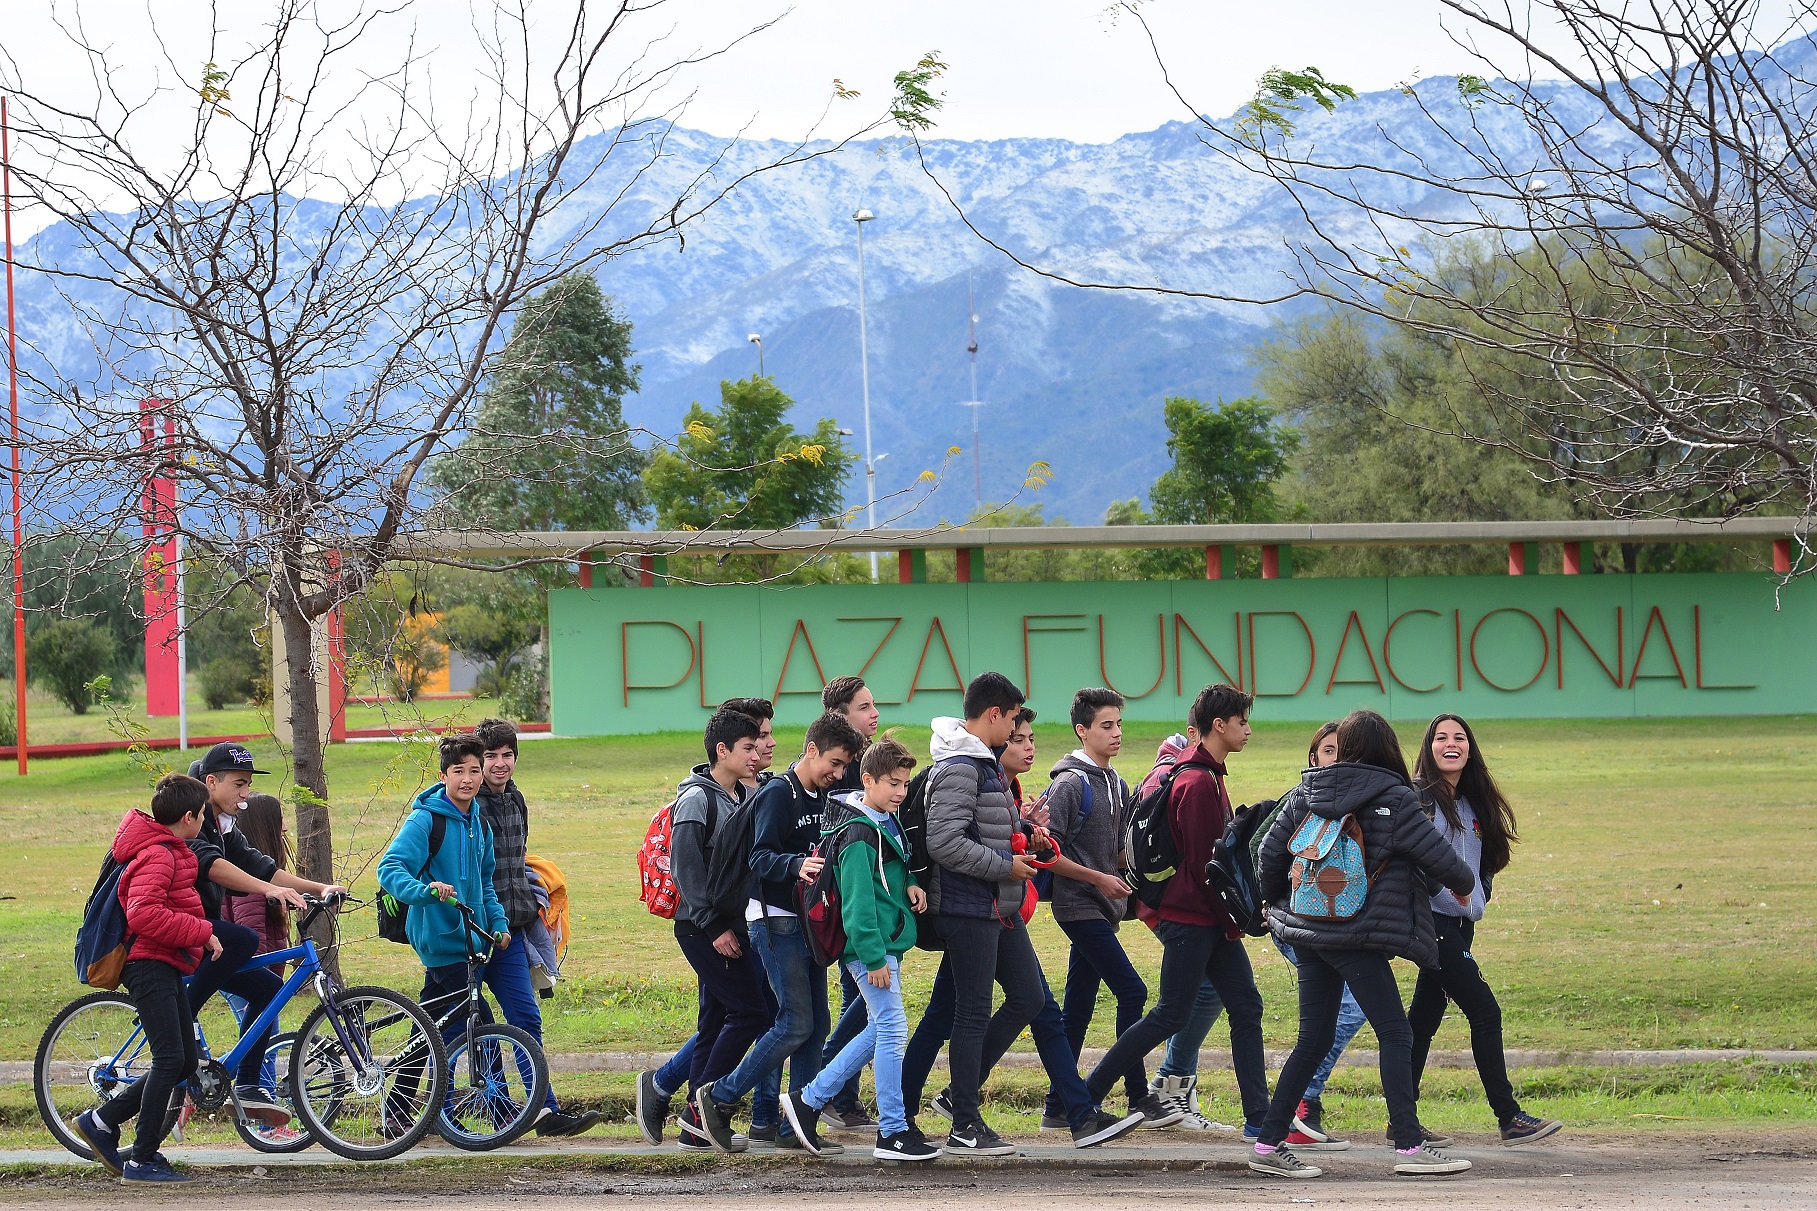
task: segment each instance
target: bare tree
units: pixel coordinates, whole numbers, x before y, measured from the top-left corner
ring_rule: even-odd
[[[281,631],[298,808],[298,867],[312,878],[334,877],[314,632],[324,615],[371,584],[435,504],[421,484],[427,462],[460,436],[481,385],[498,366],[513,309],[569,272],[606,270],[617,255],[661,241],[682,241],[688,226],[749,177],[839,149],[845,140],[820,140],[739,168],[729,141],[704,171],[679,173],[667,152],[687,75],[767,26],[761,23],[706,51],[677,50],[659,16],[665,0],[484,5],[473,34],[487,64],[462,107],[437,106],[408,8],[275,0],[269,21],[240,46],[217,19],[204,51],[162,39],[111,46],[116,31],[93,28],[78,3],[58,10],[70,47],[90,68],[87,78],[32,79],[8,60],[0,84],[16,97],[17,179],[30,199],[62,222],[31,269],[56,281],[74,334],[64,333],[61,364],[33,361],[27,451],[34,515],[78,531],[130,533],[148,475],[178,480],[185,546],[229,571],[217,594],[246,583],[260,594]],[[148,448],[141,442],[142,400],[156,400],[177,426],[174,444]],[[127,82],[149,65],[159,79],[134,93]]]
[[[1730,516],[1763,509],[1813,516],[1817,501],[1817,109],[1817,3],[1797,0],[1769,19],[1758,0],[1442,0],[1455,40],[1477,71],[1403,87],[1396,103],[1347,119],[1357,94],[1313,69],[1269,72],[1233,122],[1210,119],[1168,78],[1161,46],[1135,1],[1116,6],[1148,34],[1165,82],[1195,123],[1207,153],[1277,182],[1298,225],[1287,235],[1281,289],[1241,296],[1174,283],[1104,282],[1060,271],[972,229],[1029,270],[1081,287],[1261,304],[1321,298],[1454,342],[1493,408],[1494,428],[1463,435],[1519,450],[1544,477],[1567,482],[1590,505],[1613,513]],[[1811,569],[1817,550],[1804,533],[1798,571]],[[1369,152],[1342,156],[1333,147],[1361,145]]]

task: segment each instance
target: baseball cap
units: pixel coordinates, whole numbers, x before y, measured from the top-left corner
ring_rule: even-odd
[[[192,770],[194,776],[204,779],[207,775],[229,772],[239,772],[251,774],[266,774],[270,772],[255,768],[255,760],[249,749],[239,743],[223,742],[213,746]]]

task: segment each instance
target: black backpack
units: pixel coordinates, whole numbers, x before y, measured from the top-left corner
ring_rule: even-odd
[[[380,938],[393,942],[408,945],[407,924],[409,905],[396,899],[382,890],[376,898],[377,932]],[[418,881],[426,879],[429,867],[442,845],[446,832],[447,818],[437,813],[432,813],[427,855],[422,868],[417,874]]]
[[[1237,809],[1223,836],[1216,842],[1211,860],[1206,863],[1204,874],[1206,884],[1220,902],[1233,924],[1250,936],[1265,936],[1269,931],[1263,913],[1258,881],[1251,857],[1251,843],[1257,829],[1273,812],[1275,801],[1268,800]]]
[[[1124,828],[1125,879],[1140,902],[1151,908],[1158,908],[1168,883],[1177,872],[1181,856],[1171,831],[1169,808],[1173,781],[1186,768],[1210,770],[1210,766],[1202,762],[1178,761],[1170,768],[1158,786],[1131,806]]]
[[[749,860],[753,842],[754,816],[749,797],[737,805],[723,823],[717,823],[717,802],[709,802],[707,874],[706,896],[709,904],[721,915],[743,919],[743,908],[752,895],[752,876]]]
[[[960,755],[941,759],[923,768],[911,778],[904,801],[896,813],[897,823],[903,834],[911,873],[920,887],[929,888],[933,864],[927,842],[927,809],[928,785],[933,773],[948,763],[955,761],[979,762],[978,758]],[[918,930],[916,948],[936,952],[944,950],[944,942],[931,925]]]
[[[844,849],[849,844],[869,844],[876,836],[875,831],[853,820],[822,838],[812,852],[825,859],[821,869],[809,882],[796,884],[795,897],[797,914],[802,923],[802,935],[815,962],[823,967],[839,962],[845,950],[847,937],[843,923],[842,899],[837,879],[837,867]],[[876,845],[883,845],[881,838],[876,838]]]

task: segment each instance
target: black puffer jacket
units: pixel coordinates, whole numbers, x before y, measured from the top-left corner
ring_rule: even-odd
[[[1436,967],[1439,961],[1430,905],[1430,880],[1467,895],[1474,887],[1474,876],[1427,817],[1414,790],[1394,774],[1378,767],[1351,762],[1306,770],[1300,785],[1288,793],[1280,812],[1261,845],[1258,875],[1272,930],[1283,943],[1320,949],[1378,951],[1409,959],[1424,969]],[[1334,820],[1353,813],[1362,829],[1365,866],[1372,878],[1362,911],[1349,920],[1310,920],[1288,912],[1291,837],[1310,813]]]

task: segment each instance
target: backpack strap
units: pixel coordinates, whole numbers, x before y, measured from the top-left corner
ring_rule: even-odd
[[[447,818],[438,813],[432,812],[427,854],[422,868],[418,875],[419,882],[426,880],[429,868],[441,847],[446,835]]]

